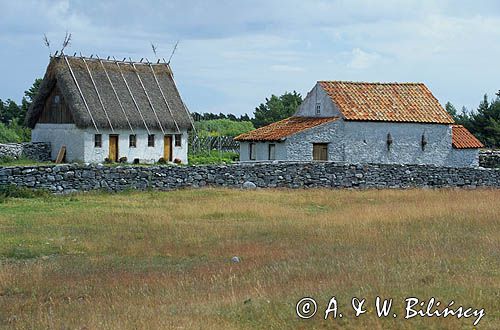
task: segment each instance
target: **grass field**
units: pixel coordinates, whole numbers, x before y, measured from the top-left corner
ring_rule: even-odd
[[[500,322],[500,190],[369,190],[365,191],[313,190],[267,190],[249,191],[215,189],[85,195],[23,199],[10,198],[0,204],[0,328],[105,329],[153,329],[158,328],[199,329],[244,328],[267,329],[310,328],[429,329],[471,329],[475,318],[416,318],[404,320],[404,298],[413,296],[425,300],[435,297],[445,305],[452,299],[456,306],[484,308],[485,314],[477,329],[499,329]],[[313,319],[301,320],[295,315],[295,304],[303,296],[312,296],[318,301],[318,312]],[[373,303],[376,296],[394,299],[393,311],[399,316],[379,319],[375,315]],[[333,295],[337,298],[343,318],[323,320],[326,304]],[[367,298],[366,313],[356,318],[350,304],[352,297]],[[241,263],[231,263],[231,256],[240,256]]]

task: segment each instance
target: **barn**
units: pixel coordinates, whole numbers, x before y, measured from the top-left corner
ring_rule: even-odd
[[[364,163],[387,164],[420,164],[455,167],[471,167],[478,166],[478,149],[484,146],[463,126],[455,125],[453,120],[427,87],[421,83],[378,83],[327,81],[319,81],[308,94],[294,116],[238,136],[234,139],[240,142],[240,161],[271,161],[275,160],[294,161],[330,161],[354,164]]]
[[[135,62],[61,55],[51,57],[38,94],[27,114],[26,123],[32,130],[32,142],[50,142],[53,160],[63,155],[66,161],[98,162],[109,161],[121,161],[147,163],[152,163],[161,160],[187,163],[188,143],[188,132],[192,127],[192,118],[177,89],[170,66],[166,63]]]

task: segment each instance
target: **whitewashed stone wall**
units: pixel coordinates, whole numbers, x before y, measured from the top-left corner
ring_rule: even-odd
[[[97,148],[94,145],[94,136],[97,132],[93,129],[79,129],[73,124],[42,124],[38,123],[32,131],[32,140],[38,142],[50,142],[52,146],[52,151],[51,157],[54,161],[62,145],[66,145],[66,160],[69,162],[93,162],[97,163],[102,162],[109,156],[109,134],[117,134],[119,137],[119,158],[124,157],[131,163],[136,157],[143,163],[150,163],[157,162],[160,158],[164,156],[164,134],[160,130],[150,131],[150,133],[155,135],[155,147],[148,147],[148,132],[144,129],[138,129],[134,131],[137,137],[137,147],[129,148],[129,135],[133,133],[129,130],[117,130],[113,132],[109,130],[101,130],[102,138],[102,146]],[[188,132],[182,130],[181,147],[175,147],[175,136],[176,132],[172,131],[164,132],[172,135],[172,159],[179,158],[182,163],[187,163],[188,145]]]

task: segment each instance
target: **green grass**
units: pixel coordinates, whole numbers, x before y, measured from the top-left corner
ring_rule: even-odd
[[[486,309],[478,329],[497,329],[500,321],[500,190],[368,190],[364,191],[328,190],[249,190],[202,189],[166,192],[90,193],[71,196],[33,196],[28,193],[11,192],[0,206],[0,328],[135,329],[139,328],[268,329],[314,328],[421,329],[472,329],[472,319],[440,318],[417,318],[404,321],[404,298],[414,296],[423,299],[434,297],[446,304],[452,299],[456,304]],[[299,320],[295,315],[295,304],[302,296],[311,296],[317,299],[320,311],[312,320]],[[378,319],[374,314],[373,301],[377,295],[393,299],[398,319]],[[336,296],[345,318],[325,321],[320,314],[331,296]],[[355,319],[349,301],[354,297],[365,297],[371,304],[366,315]],[[230,260],[236,254],[242,261],[234,265]]]

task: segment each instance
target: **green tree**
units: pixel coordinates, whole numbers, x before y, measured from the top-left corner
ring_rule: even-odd
[[[213,120],[203,120],[195,122],[195,126],[197,131],[199,135],[222,136],[236,136],[240,134],[245,133],[254,129],[252,122],[248,121],[235,121],[227,119],[215,119]]]
[[[456,109],[451,102],[447,102],[445,105],[445,108],[448,113],[453,119],[456,123],[457,119],[457,111]]]
[[[500,96],[490,103],[486,94],[483,98],[476,112],[472,113],[470,117],[471,124],[470,131],[474,134],[488,147],[496,147],[500,146]]]
[[[270,98],[266,98],[266,102],[259,105],[254,112],[254,118],[252,121],[255,127],[258,128],[280,120],[284,119],[293,115],[302,102],[302,98],[300,94],[295,91],[291,92],[293,93],[287,92],[280,96],[272,95]]]

